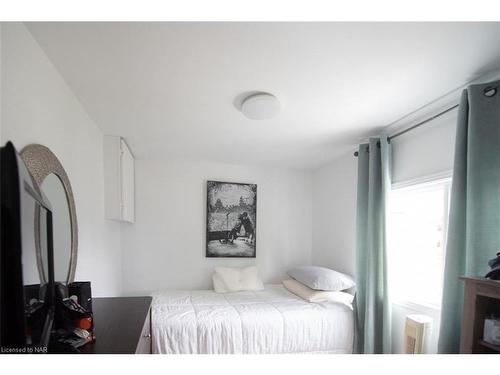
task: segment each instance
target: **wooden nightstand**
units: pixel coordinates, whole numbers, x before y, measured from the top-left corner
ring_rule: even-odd
[[[460,353],[470,354],[471,353],[500,353],[500,346],[495,346],[487,343],[482,340],[483,336],[484,320],[493,314],[500,315],[500,281],[491,280],[483,278],[463,277],[460,279],[465,282],[464,295],[464,304],[462,326],[460,348]]]

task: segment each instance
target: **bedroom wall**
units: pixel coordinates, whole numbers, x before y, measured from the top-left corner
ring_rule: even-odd
[[[218,265],[241,266],[254,264],[258,266],[264,281],[268,283],[281,282],[289,268],[310,263],[312,238],[311,223],[311,174],[307,172],[205,162],[175,161],[162,162],[158,161],[136,160],[136,224],[123,224],[121,235],[123,257],[124,293],[129,294],[139,294],[161,289],[212,289],[211,275],[214,267]],[[205,258],[206,198],[206,180],[256,183],[258,187],[257,212],[257,259]]]
[[[313,239],[312,264],[320,266],[329,267],[348,274],[354,275],[355,269],[355,239],[356,217],[357,171],[357,161],[352,152],[348,152],[326,165],[314,171],[313,176]]]
[[[1,136],[2,144],[9,140],[13,141],[18,150],[31,143],[39,143],[49,147],[60,160],[70,179],[75,199],[79,232],[79,247],[76,280],[91,280],[93,296],[112,296],[121,294],[121,261],[119,224],[104,219],[104,205],[102,132],[90,118],[71,90],[24,26],[19,23],[2,23],[1,77]]]

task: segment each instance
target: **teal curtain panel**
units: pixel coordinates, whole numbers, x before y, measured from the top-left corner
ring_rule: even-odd
[[[356,333],[355,352],[372,354],[391,353],[391,330],[390,307],[388,295],[388,282],[386,240],[386,205],[390,184],[390,145],[385,137],[380,138],[370,138],[369,143],[360,145],[358,152],[357,218],[356,272],[357,284],[355,303],[355,315]]]
[[[463,283],[458,279],[462,276],[484,276],[489,269],[487,261],[495,256],[500,247],[500,95],[497,91],[500,86],[500,80],[489,84],[471,85],[462,94],[459,109],[456,137],[454,164],[445,264],[441,317],[441,324],[438,347],[439,353],[459,353],[459,348],[463,302]]]

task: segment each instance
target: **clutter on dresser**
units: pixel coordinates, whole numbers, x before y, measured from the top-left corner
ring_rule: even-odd
[[[491,270],[486,274],[485,278],[488,278],[494,280],[500,280],[500,251],[496,253],[496,257],[488,261],[488,265],[490,266]]]
[[[55,329],[51,338],[51,348],[56,352],[63,353],[68,352],[79,353],[78,349],[84,345],[95,341],[93,316],[92,312],[81,305],[80,302],[91,308],[91,303],[89,306],[89,301],[91,301],[90,294],[85,293],[90,293],[90,283],[82,283],[83,288],[74,285],[72,289],[63,283],[56,283],[56,300]],[[83,300],[81,291],[85,291]],[[70,296],[70,290],[75,293]]]

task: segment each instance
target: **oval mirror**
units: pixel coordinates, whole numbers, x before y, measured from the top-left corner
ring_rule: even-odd
[[[21,152],[21,156],[33,179],[50,203],[52,213],[53,237],[54,277],[54,281],[64,283],[73,283],[76,266],[78,238],[75,204],[69,179],[59,160],[47,147],[35,143],[24,148]],[[39,230],[36,234],[38,237],[36,241],[38,268],[42,282],[48,279],[48,263],[46,257],[47,252],[40,247],[46,242],[42,237],[44,232]],[[35,228],[44,228],[45,213],[35,210]]]
[[[41,185],[41,189],[51,204],[53,221],[53,245],[54,267],[54,280],[57,282],[67,282],[69,276],[71,256],[71,230],[70,213],[65,190],[62,182],[57,175],[51,172],[44,180]],[[44,264],[44,271],[46,267]]]

